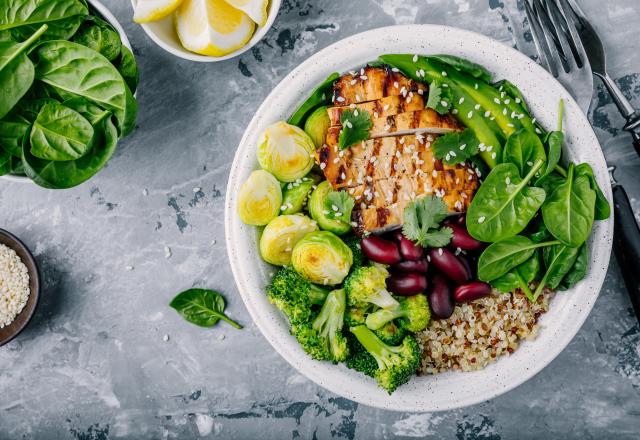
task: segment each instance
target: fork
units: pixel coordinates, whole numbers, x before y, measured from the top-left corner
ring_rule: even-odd
[[[640,126],[640,113],[634,109],[606,72],[604,48],[595,30],[574,0],[524,0],[525,10],[541,63],[573,96],[582,110],[587,113],[593,93],[593,74],[601,78],[627,123],[623,128],[631,133],[635,150],[640,154],[640,134],[636,131]],[[636,316],[640,322],[640,271],[638,267],[640,260],[640,230],[634,216],[626,191],[613,177],[614,167],[610,167],[610,175],[613,192],[614,210],[614,235],[613,246]]]

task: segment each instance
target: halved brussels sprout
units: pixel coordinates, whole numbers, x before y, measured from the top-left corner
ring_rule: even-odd
[[[283,204],[284,210],[281,210],[281,214],[294,214],[300,212],[303,208],[308,197],[310,195],[314,188],[318,179],[310,177],[304,177],[288,184],[285,185],[283,195]]]
[[[336,285],[341,283],[348,274],[353,261],[352,250],[338,237],[329,231],[316,231],[308,234],[297,243],[293,249],[291,260],[292,266],[301,276],[314,283],[326,285]]]
[[[265,228],[261,237],[259,247],[262,258],[268,263],[282,266],[290,264],[293,247],[308,233],[318,230],[317,223],[309,217],[302,215],[282,215],[273,219]]]
[[[320,229],[329,231],[339,235],[343,235],[350,231],[352,227],[350,222],[350,218],[346,216],[344,220],[329,217],[330,212],[325,205],[326,197],[333,191],[329,181],[323,181],[318,185],[309,198],[308,205],[309,212],[312,218],[318,222]],[[348,214],[350,217],[350,212]]]
[[[331,123],[327,110],[328,107],[324,106],[318,108],[312,112],[305,122],[304,127],[304,131],[308,134],[315,144],[316,148],[322,147],[325,143],[328,129]]]
[[[268,172],[261,170],[257,170],[252,172],[248,179],[242,185],[239,192],[237,210],[242,221],[247,224],[260,226],[265,225],[278,215],[282,204],[282,193],[280,184],[276,178]]]
[[[305,176],[313,167],[315,160],[315,146],[310,137],[301,128],[288,124],[283,121],[279,121],[267,127],[259,141],[258,154],[258,160],[262,168],[271,173],[282,182],[292,182]]]

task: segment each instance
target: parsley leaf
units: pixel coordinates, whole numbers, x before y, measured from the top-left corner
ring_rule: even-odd
[[[451,132],[441,136],[436,139],[432,146],[436,159],[443,159],[444,163],[451,165],[462,163],[479,153],[479,142],[472,130],[468,128],[460,132]]]
[[[340,121],[342,125],[342,129],[339,136],[338,146],[342,150],[358,142],[368,139],[370,130],[372,126],[372,122],[369,113],[364,110],[359,110],[346,110],[341,114]]]
[[[403,233],[409,240],[413,241],[422,246],[437,247],[442,247],[447,245],[451,240],[453,233],[451,229],[446,227],[440,228],[440,224],[446,217],[448,213],[448,208],[444,201],[440,198],[432,196],[425,196],[410,203],[405,209],[403,215],[404,222],[403,227]]]
[[[328,218],[348,223],[350,222],[352,211],[355,205],[354,199],[345,191],[332,191],[327,194],[324,203],[324,209]]]
[[[444,86],[437,81],[433,81],[429,87],[429,93],[426,105],[426,107],[434,110],[440,114],[447,114],[452,107],[452,93],[450,88]]]

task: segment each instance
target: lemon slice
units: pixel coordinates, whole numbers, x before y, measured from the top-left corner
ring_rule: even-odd
[[[180,5],[183,0],[137,0],[135,7],[133,20],[138,23],[145,23],[159,20],[171,14]]]
[[[268,0],[226,0],[230,5],[242,11],[247,14],[250,18],[260,26],[264,26],[266,24],[267,18],[268,13],[267,12]]]
[[[222,56],[230,53],[242,47],[250,40],[255,28],[255,23],[243,12],[231,6],[224,0],[183,0],[175,15],[177,33],[184,48],[199,54],[213,56]]]

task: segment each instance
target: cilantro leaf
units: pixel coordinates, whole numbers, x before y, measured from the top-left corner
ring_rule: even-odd
[[[424,196],[410,203],[405,209],[403,215],[403,233],[409,240],[413,241],[422,246],[439,247],[445,246],[450,242],[453,233],[450,228],[440,228],[440,223],[445,219],[448,214],[448,208],[444,201],[440,198],[432,196]]]
[[[352,211],[355,205],[354,199],[345,191],[332,191],[327,194],[324,203],[324,209],[328,218],[348,223],[350,222]]]
[[[368,139],[370,130],[372,126],[371,118],[368,112],[364,110],[346,110],[341,114],[340,121],[342,125],[342,129],[339,136],[338,145],[341,150],[346,148],[358,142]]]
[[[460,132],[451,132],[441,136],[436,139],[432,146],[434,152],[434,156],[438,159],[442,159],[447,164],[452,165],[465,162],[468,159],[479,153],[479,142],[472,130],[468,128]]]
[[[433,81],[429,87],[429,93],[426,105],[426,107],[434,110],[440,114],[447,114],[452,107],[452,93],[450,88],[444,86],[437,81]]]

